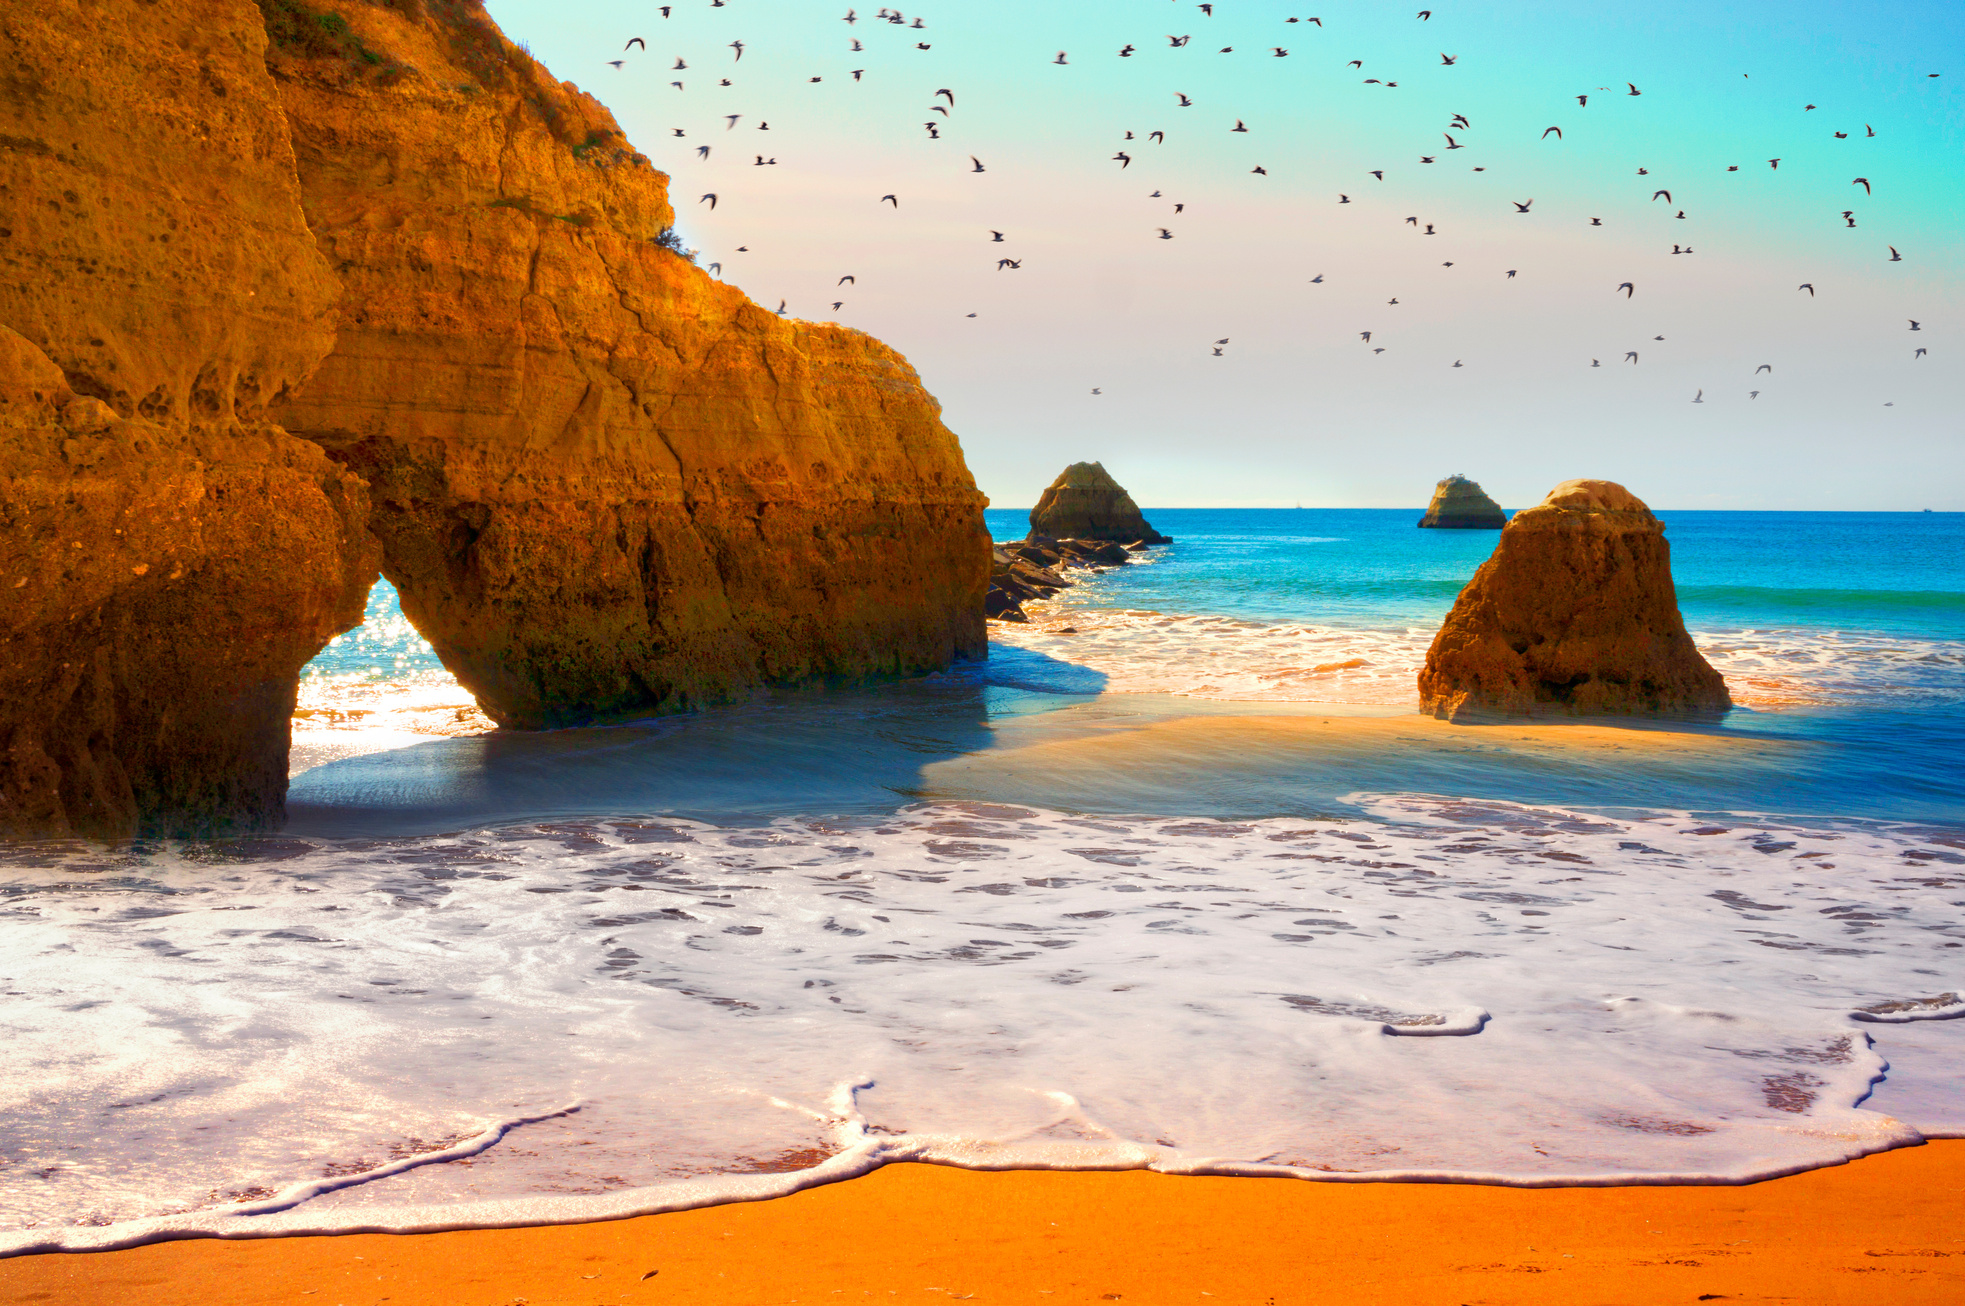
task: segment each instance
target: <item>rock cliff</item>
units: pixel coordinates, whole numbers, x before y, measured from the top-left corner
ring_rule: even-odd
[[[296,673],[331,636],[357,623],[376,562],[363,482],[269,420],[266,406],[311,371],[331,346],[337,287],[304,222],[285,122],[264,64],[261,14],[249,3],[110,4],[40,0],[0,12],[0,437],[0,834],[55,836],[266,824],[281,816]]]
[[[902,357],[861,333],[777,318],[673,251],[665,177],[631,149],[606,110],[507,42],[472,0],[48,0],[0,12],[0,428],[0,835],[244,827],[278,822],[297,671],[330,637],[356,622],[379,562],[424,635],[500,724],[540,726],[690,706],[770,683],[906,672],[985,652],[982,601],[990,560],[979,495],[936,405]]]
[[[1476,483],[1461,475],[1455,474],[1442,479],[1437,485],[1429,506],[1417,525],[1423,528],[1474,529],[1501,529],[1507,525],[1507,515]]]
[[[1663,526],[1640,499],[1608,481],[1574,480],[1557,485],[1540,505],[1518,512],[1502,533],[1496,550],[1464,588],[1429,651],[1418,681],[1422,712],[1456,721],[1492,716],[1577,714],[1716,714],[1731,706],[1722,677],[1698,654],[1678,610]]]
[[[716,701],[767,683],[924,671],[986,652],[982,607],[990,560],[980,495],[936,403],[901,356],[861,332],[778,318],[657,241],[672,220],[665,177],[632,149],[603,105],[547,74],[469,4],[429,0],[386,7],[322,0],[357,46],[322,49],[310,38],[275,42],[269,57],[295,141],[303,205],[322,252],[344,282],[347,306],[334,348],[310,381],[279,406],[281,420],[371,482],[385,573],[401,592],[405,611],[490,716],[505,726],[544,727]]]
[[[1031,536],[1115,542],[1125,544],[1142,541],[1151,544],[1172,543],[1170,538],[1153,531],[1130,496],[1098,462],[1082,462],[1069,465],[1042,495],[1030,515]]]

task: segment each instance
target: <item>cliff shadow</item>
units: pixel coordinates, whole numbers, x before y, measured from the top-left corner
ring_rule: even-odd
[[[718,822],[753,822],[785,815],[844,815],[889,811],[922,795],[925,766],[993,747],[996,723],[1089,701],[1104,688],[1103,674],[1023,650],[997,648],[991,661],[960,663],[947,672],[859,687],[770,690],[745,703],[613,725],[531,732],[505,731],[431,742],[327,762],[294,775],[289,792],[287,833],[315,838],[426,835],[486,824],[604,815],[664,815]]]

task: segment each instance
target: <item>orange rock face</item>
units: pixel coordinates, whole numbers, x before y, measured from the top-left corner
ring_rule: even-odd
[[[1422,712],[1456,721],[1510,715],[1613,714],[1698,715],[1721,713],[1731,705],[1723,679],[1701,656],[1687,633],[1678,609],[1663,526],[1641,501],[1618,484],[1578,479],[1556,486],[1539,506],[1518,512],[1502,532],[1497,548],[1464,589],[1432,645],[1418,681]]]
[[[306,217],[347,290],[339,337],[319,371],[278,409],[282,421],[371,482],[384,562],[407,613],[489,714],[505,726],[537,727],[703,704],[767,683],[926,670],[987,651],[981,606],[990,560],[980,495],[936,403],[903,358],[862,332],[778,318],[655,241],[673,219],[664,176],[633,151],[600,103],[548,75],[469,5],[436,1],[387,8],[344,0],[314,0],[344,20],[363,57],[276,42],[270,60],[294,134]]]
[[[337,287],[303,220],[285,122],[263,63],[261,13],[247,0],[142,5],[36,0],[0,14],[0,328],[0,835],[98,834],[264,824],[280,818],[286,785],[287,731],[298,671],[332,635],[358,622],[376,561],[363,482],[269,420],[267,403],[309,373],[331,345]]]

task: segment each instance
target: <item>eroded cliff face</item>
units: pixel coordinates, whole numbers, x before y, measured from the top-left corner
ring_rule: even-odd
[[[286,129],[263,59],[261,13],[247,0],[143,4],[43,0],[0,10],[0,461],[0,836],[246,828],[279,820],[286,786],[287,728],[298,670],[336,633],[357,623],[376,560],[363,482],[269,420],[266,404],[309,373],[331,345],[337,286],[304,223]]]
[[[1471,529],[1503,529],[1509,521],[1505,513],[1481,488],[1478,483],[1456,474],[1442,479],[1437,485],[1427,510],[1417,524],[1420,528]]]
[[[371,482],[385,573],[402,593],[404,609],[493,719],[517,727],[556,725],[715,701],[764,683],[926,670],[986,651],[981,604],[990,561],[980,496],[933,399],[901,356],[861,332],[777,318],[654,240],[673,221],[664,176],[633,152],[606,109],[510,47],[474,6],[449,0],[323,0],[312,8],[261,0],[271,16],[324,11],[343,26],[275,42],[269,59],[292,130],[305,211],[321,251],[346,288],[337,342],[314,376],[278,406],[279,419]]]
[[[1641,500],[1618,484],[1598,480],[1570,480],[1553,488],[1542,503],[1517,513],[1502,531],[1496,550],[1464,588],[1431,647],[1418,681],[1422,712],[1457,721],[1509,716],[1613,714],[1714,716],[1731,706],[1722,676],[1706,662],[1687,633],[1676,600],[1664,527]]]
[[[1171,543],[1171,539],[1155,531],[1145,519],[1129,494],[1097,461],[1070,464],[1043,493],[1030,515],[1031,537],[1104,541],[1125,544],[1143,541],[1150,544]]]

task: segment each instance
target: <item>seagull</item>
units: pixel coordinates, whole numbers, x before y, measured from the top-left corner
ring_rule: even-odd
[[[1455,368],[1463,367],[1463,361],[1457,360],[1451,365]]]
[[[1869,124],[1865,124],[1866,130],[1866,135],[1873,138],[1876,134],[1873,128]]]
[[[983,173],[986,169],[974,155],[971,156],[973,167],[972,171],[976,173]]]
[[[1778,158],[1772,158],[1767,161],[1771,170],[1778,170],[1778,165],[1781,160]]]
[[[843,305],[843,301],[837,301],[832,304],[832,311],[837,312]]]
[[[608,61],[609,65],[618,70],[624,66],[624,60],[614,60],[612,61]]]
[[[1160,143],[1164,143],[1165,137],[1164,131],[1157,130],[1149,133],[1148,139]]]
[[[1921,346],[1915,349],[1914,358],[1925,356],[1927,350]]]
[[[1059,65],[1063,65],[1067,64],[1066,52],[1060,51],[1057,55],[1053,62]]]
[[[786,314],[788,301],[781,298],[781,303],[777,310],[775,310],[778,315],[782,315]]]
[[[725,115],[727,123],[726,130],[734,129],[734,127],[741,117],[739,113],[738,114]]]
[[[1580,107],[1586,107],[1588,98],[1587,94],[1580,94],[1575,97]]]
[[[1442,53],[1441,56],[1442,62],[1442,66],[1449,66],[1454,65],[1457,61],[1457,56],[1452,56]]]
[[[1258,165],[1252,169],[1252,174],[1267,175],[1266,169]]]
[[[645,52],[646,46],[644,38],[636,37],[630,39],[623,47],[624,51],[635,46],[640,46]]]
[[[1757,399],[1759,393],[1758,389],[1750,392],[1750,399]]]
[[[1223,338],[1214,342],[1217,345],[1225,345],[1231,342],[1228,338]]]
[[[1864,186],[1867,195],[1872,193],[1868,179],[1859,177],[1853,180],[1851,184],[1860,184]]]
[[[1920,331],[1921,329],[1920,323],[1916,320],[1906,320],[1910,321],[1909,330],[1914,331]]]
[[[1162,227],[1157,229],[1159,234],[1158,238],[1165,240],[1170,240],[1174,238],[1169,229]]]
[[[1506,279],[1514,279],[1517,275],[1517,270],[1511,269],[1506,271]]]
[[[898,201],[895,195],[892,194],[882,195],[880,202],[888,202],[898,209]]]
[[[721,262],[713,262],[708,265],[711,273],[720,275],[722,268]]]
[[[736,51],[733,61],[740,61],[745,46],[741,39],[728,44]]]
[[[1602,219],[1593,216],[1590,220],[1590,225],[1595,226],[1602,226]]]
[[[1697,403],[1703,403],[1703,391],[1701,387],[1697,391],[1695,398],[1692,402]]]
[[[687,67],[686,63],[682,58],[678,57],[672,71],[677,70],[685,70]]]
[[[1418,219],[1414,216],[1410,216],[1405,220],[1408,225],[1418,226]]]
[[[1004,233],[991,229],[992,243],[999,243],[1005,241]]]
[[[1891,257],[1888,261],[1894,262],[1898,261],[1902,261],[1900,255],[1894,246],[1889,246],[1891,253]]]
[[[699,158],[706,159],[710,156],[711,151],[711,147],[705,145],[697,147],[697,151]]]
[[[1372,333],[1368,331],[1361,332],[1361,339],[1368,344]]]
[[[1096,395],[1102,394],[1102,389],[1095,387],[1091,389],[1091,394]]]
[[[1223,356],[1223,350],[1219,347],[1214,347],[1212,353],[1213,356]]]
[[[858,21],[856,11],[849,8],[848,14],[841,20],[849,24],[853,24]]]
[[[1391,305],[1397,305],[1399,301],[1394,297],[1387,302]]]
[[[1531,200],[1526,202],[1510,202],[1514,203],[1518,213],[1525,214],[1529,212],[1529,207],[1533,202],[1532,197]]]
[[[1384,174],[1383,170],[1372,170],[1371,173],[1374,177],[1382,181],[1384,178]]]
[[[997,265],[999,270],[1003,270],[1005,268],[1016,269],[1021,267],[1021,260],[1014,260],[1006,258],[998,259]]]
[[[1311,284],[1319,284],[1323,282],[1324,278],[1322,273],[1311,279]]]
[[[1457,113],[1452,117],[1451,125],[1464,129],[1470,129],[1470,121],[1462,114]]]
[[[1423,10],[1418,12],[1417,18],[1422,21],[1431,19],[1432,10]]]
[[[1230,130],[1233,132],[1246,132],[1248,131],[1242,119],[1238,119],[1235,127]]]
[[[1796,288],[1799,289],[1805,289],[1810,293],[1811,297],[1815,297],[1815,289],[1811,283],[1803,283]]]
[[[1637,351],[1627,351],[1626,358],[1631,364],[1636,365],[1639,357]]]
[[[1178,107],[1192,107],[1192,100],[1184,93],[1176,93],[1179,103]]]
[[[1627,86],[1630,88],[1628,94],[1631,96],[1637,96],[1643,93],[1632,83],[1627,82]]]
[[[1593,359],[1591,365],[1593,368],[1600,367],[1600,360]]]
[[[699,203],[705,202],[709,203],[713,211],[716,209],[718,196],[714,193],[706,193],[699,199]]]
[[[1123,169],[1130,166],[1130,156],[1123,151],[1119,151],[1113,157],[1113,161],[1120,161]]]
[[[1347,204],[1351,202],[1349,199],[1348,195],[1340,194],[1339,204]]]
[[[1673,202],[1670,191],[1661,189],[1654,192],[1652,199],[1653,203],[1662,196],[1668,204]]]
[[[1549,134],[1553,133],[1557,135],[1559,139],[1562,139],[1562,132],[1559,126],[1549,126],[1542,134],[1542,139],[1546,139]]]
[[[1118,57],[1131,57],[1136,48],[1129,43],[1118,52]]]
[[[1627,301],[1634,296],[1634,283],[1627,281],[1619,285],[1617,289],[1622,290],[1627,294]]]
[[[851,274],[841,276],[835,285],[851,283],[856,284],[856,277]]]
[[[949,107],[952,109],[955,103],[955,98],[952,91],[945,88],[936,90],[935,95],[947,98]]]
[[[1464,147],[1455,141],[1453,137],[1447,133],[1443,133],[1448,142],[1447,150],[1456,150]]]
[[[1771,365],[1763,364],[1756,368],[1755,374],[1757,375],[1761,372],[1767,372],[1771,374]]]
[[[1290,54],[1286,48],[1278,47],[1271,47],[1273,53],[1272,57],[1286,57]]]
[[[1191,36],[1182,36],[1176,37],[1169,34],[1170,47],[1175,48],[1184,47],[1191,40]]]

